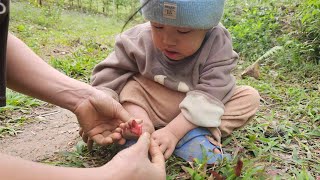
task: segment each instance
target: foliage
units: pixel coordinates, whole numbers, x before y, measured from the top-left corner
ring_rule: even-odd
[[[290,53],[296,61],[310,61],[319,63],[320,43],[320,33],[318,29],[320,26],[320,2],[316,0],[296,1],[291,0],[283,1],[274,1],[276,0],[263,1],[251,0],[246,3],[242,3],[238,0],[231,0],[227,3],[224,17],[222,21],[225,26],[229,29],[233,37],[235,50],[241,54],[243,58],[252,61],[257,58],[258,55],[275,46],[285,46],[290,47],[289,51]]]
[[[85,42],[88,43],[84,45],[84,47],[75,52],[70,56],[67,56],[63,58],[59,57],[61,58],[54,57],[49,61],[52,66],[69,76],[77,79],[81,79],[85,82],[89,83],[91,74],[93,68],[99,61],[103,60],[105,56],[104,54],[107,54],[107,52],[103,52],[100,47],[99,44],[92,42]]]
[[[230,0],[226,5],[227,7],[225,11],[224,17],[222,21],[223,23],[231,33],[233,38],[234,46],[235,50],[241,54],[242,58],[247,59],[251,61],[255,60],[264,52],[273,47],[277,45],[277,38],[280,34],[280,30],[281,26],[279,22],[279,18],[283,13],[278,11],[278,7],[269,1],[258,4],[253,1],[250,3],[242,3],[238,0]]]
[[[41,12],[39,16],[38,15],[37,24],[39,24],[41,26],[46,27],[53,26],[53,27],[58,23],[60,23],[61,19],[61,9],[55,6],[46,6],[41,8]]]
[[[55,27],[55,26],[61,22],[61,15],[62,9],[53,4],[51,5],[39,7],[37,5],[33,5],[39,8],[37,11],[33,11],[33,9],[32,8],[22,9],[18,9],[24,7],[17,7],[18,11],[17,11],[13,13],[17,13],[16,15],[20,16],[26,20],[27,21],[35,25],[37,25],[43,28]],[[22,32],[28,30],[25,26],[21,24],[18,28],[20,28],[18,30]]]
[[[7,110],[19,109],[24,108],[29,108],[38,106],[42,104],[41,101],[35,99],[18,93],[13,91],[9,89],[7,89],[7,95],[6,93],[7,103],[8,105],[5,107],[0,108],[0,112]]]
[[[0,107],[0,137],[2,137],[7,134],[11,135],[15,135],[20,132],[19,127],[25,123],[28,119],[28,117],[27,117],[31,110],[31,108],[37,107],[43,104],[43,102],[33,98],[17,93],[9,89],[7,89],[6,97],[7,99],[7,106],[3,107]],[[21,113],[20,114],[12,115],[11,111],[18,111]],[[20,115],[22,114],[26,114],[24,115]]]
[[[27,0],[29,3],[36,7],[40,7],[47,8],[49,9],[57,6],[62,8],[64,9],[73,10],[77,10],[86,13],[90,13],[103,14],[107,16],[112,16],[113,18],[122,19],[122,20],[127,18],[128,17],[130,13],[134,12],[135,10],[139,5],[139,1],[116,0],[44,0]],[[23,1],[27,1],[25,0],[20,0]]]
[[[316,0],[308,0],[301,2],[301,3],[297,9],[298,11],[295,17],[298,22],[299,26],[298,27],[298,38],[301,44],[299,44],[300,50],[304,58],[308,60],[313,61],[320,63],[320,33],[319,29],[320,25],[320,1]]]

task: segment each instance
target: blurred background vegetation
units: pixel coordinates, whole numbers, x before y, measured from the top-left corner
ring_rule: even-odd
[[[235,48],[239,51],[243,52],[244,57],[249,58],[258,58],[259,53],[267,50],[276,44],[288,46],[294,46],[296,55],[300,55],[307,60],[319,63],[320,55],[320,32],[318,28],[320,27],[320,20],[319,1],[315,0],[306,0],[302,1],[292,0],[286,0],[276,1],[272,0],[264,1],[253,1],[227,0],[225,15],[222,23],[229,28],[233,35],[236,44]],[[59,19],[59,13],[62,9],[67,10],[76,10],[80,12],[87,13],[102,14],[108,17],[125,20],[139,7],[139,2],[135,0],[47,0],[28,0],[29,3],[35,6],[45,8],[47,14]],[[250,47],[255,46],[256,52],[247,52],[243,45]],[[258,39],[262,40],[257,48],[255,45]],[[251,43],[243,43],[247,41],[251,41]],[[240,43],[242,48],[237,47]]]

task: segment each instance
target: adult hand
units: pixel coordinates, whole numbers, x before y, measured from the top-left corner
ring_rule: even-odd
[[[147,179],[145,178],[156,180],[162,180],[166,179],[165,163],[163,155],[160,150],[158,145],[151,139],[149,133],[145,133],[141,135],[137,143],[128,148],[123,150],[116,155],[110,162],[100,168],[101,172],[102,172],[115,179],[129,179],[134,180]],[[150,154],[151,160],[148,157],[148,150]],[[113,173],[113,176],[109,175]]]
[[[83,128],[81,134],[85,142],[87,142],[89,138],[92,145],[92,139],[98,143],[103,145],[111,143],[116,140],[117,141],[123,143],[122,137],[120,134],[121,129],[117,128],[121,121],[124,122],[129,120],[129,114],[124,110],[120,104],[107,95],[87,84],[66,76],[49,65],[38,56],[19,39],[10,33],[8,36],[7,51],[7,87],[14,90],[37,98],[70,110],[76,114],[81,127]]]
[[[125,141],[121,134],[122,130],[119,125],[124,122],[128,122],[130,120],[130,116],[128,112],[115,100],[110,96],[106,94],[99,90],[92,88],[92,93],[86,98],[79,103],[74,112],[77,117],[81,127],[80,134],[85,142],[88,143],[88,148],[92,147],[93,141],[100,145],[105,145],[110,144],[116,142],[123,144]]]
[[[164,156],[167,160],[172,154],[175,149],[175,147],[179,140],[177,136],[172,132],[171,131],[168,127],[165,127],[158,130],[157,130],[153,133],[152,134],[152,139],[157,143],[160,148],[160,150],[164,155]]]
[[[42,179],[47,179],[49,176],[51,180],[69,179],[104,179],[127,180],[127,179],[134,180],[146,179],[159,180],[165,180],[166,178],[165,165],[164,158],[158,146],[151,139],[151,146],[150,143],[150,134],[144,133],[140,138],[136,144],[120,152],[108,163],[102,167],[94,168],[71,168],[52,166],[42,164],[24,160],[6,155],[0,154],[0,173],[2,179],[23,179],[27,180]],[[148,158],[148,150],[149,150],[151,159]]]

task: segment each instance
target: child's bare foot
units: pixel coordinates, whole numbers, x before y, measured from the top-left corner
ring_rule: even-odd
[[[131,133],[136,134],[134,135],[140,136],[142,133],[142,125],[137,123],[135,120],[132,120],[132,121],[129,128]]]
[[[139,119],[135,119],[122,125],[123,132],[122,133],[123,138],[128,139],[138,139],[140,135],[144,133],[145,132],[149,132],[150,134],[154,132],[155,131],[153,125],[147,124],[149,123],[141,122],[143,121]]]
[[[150,119],[147,112],[141,107],[135,104],[128,102],[126,102],[121,105],[132,115],[132,117],[138,118],[140,119],[136,119],[138,124],[142,126],[142,133],[146,132],[153,133],[155,130],[151,120]],[[138,135],[135,134],[129,129],[133,127],[131,121],[127,123],[124,123],[128,125],[127,126],[124,130],[122,134],[122,136],[126,139],[138,139]],[[135,127],[134,130],[135,132]],[[143,123],[142,121],[143,119]],[[139,120],[141,121],[138,121]]]

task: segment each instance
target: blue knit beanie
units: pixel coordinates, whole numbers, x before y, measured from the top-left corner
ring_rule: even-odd
[[[179,27],[183,27],[199,29],[207,29],[217,26],[223,14],[225,0],[140,0],[141,4],[147,3],[142,9],[142,14],[146,20],[153,21],[162,24],[170,25]]]

